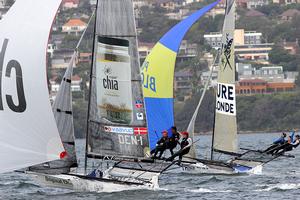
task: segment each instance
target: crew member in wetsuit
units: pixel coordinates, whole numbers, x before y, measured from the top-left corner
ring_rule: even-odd
[[[157,142],[156,147],[155,149],[153,158],[155,159],[157,158],[161,158],[161,157],[163,153],[166,149],[169,141],[168,137],[168,133],[165,129],[162,133],[163,135],[161,139]],[[156,157],[158,153],[160,153],[158,157]]]
[[[289,151],[291,151],[298,147],[300,143],[300,135],[296,135],[295,138],[295,140],[290,142],[291,143],[287,143],[284,148],[280,149],[282,150],[277,152],[278,154],[283,153]]]
[[[292,145],[295,141],[294,140],[295,131],[297,130],[293,130],[288,138],[288,139],[284,144],[280,145],[277,147],[276,147],[266,153],[272,154],[285,153],[283,152],[287,151],[287,149],[291,149],[290,152],[293,148],[292,149]]]
[[[173,149],[176,148],[177,144],[179,144],[180,135],[177,131],[177,129],[174,125],[172,128],[171,126],[171,130],[172,134],[170,138],[169,139],[168,147],[170,151],[171,155],[174,155]]]
[[[189,138],[189,133],[187,132],[183,132],[181,133],[183,138],[180,144],[181,148],[181,150],[180,150],[167,159],[167,161],[173,161],[175,157],[179,157],[178,163],[180,164],[183,156],[184,155],[188,154],[193,143],[191,138]]]
[[[287,142],[286,140],[286,136],[287,136],[285,132],[283,132],[281,136],[276,140],[275,140],[271,146],[265,150],[264,151],[264,152],[269,153],[269,151],[271,151],[272,149],[276,149],[275,148],[280,146],[281,145],[282,145]]]

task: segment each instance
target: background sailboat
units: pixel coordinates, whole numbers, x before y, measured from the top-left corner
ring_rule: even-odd
[[[174,26],[170,31],[166,33],[154,47],[150,53],[146,58],[142,66],[143,88],[149,136],[150,149],[152,150],[156,147],[156,142],[160,139],[162,130],[170,129],[174,124],[174,118],[173,103],[174,99],[173,88],[173,82],[175,65],[177,53],[182,40],[187,32],[195,22],[211,9],[219,3],[219,0],[206,6],[181,22]]]
[[[234,45],[235,14],[235,0],[228,0],[225,13],[225,18],[223,28],[222,45],[222,49],[219,66],[217,83],[218,82],[217,88],[216,101],[216,108],[213,139],[212,160],[213,158],[213,151],[217,151],[232,152],[236,153],[238,149],[237,129],[236,114],[236,106],[235,83],[235,76]]]

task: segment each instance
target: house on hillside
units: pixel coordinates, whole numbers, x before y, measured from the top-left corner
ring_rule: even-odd
[[[139,42],[138,46],[138,50],[140,58],[144,59],[145,58],[146,58],[151,51],[155,44],[156,43],[151,43]]]
[[[175,91],[185,94],[190,94],[192,92],[193,86],[192,82],[193,74],[193,73],[187,70],[185,70],[183,71],[175,72],[175,78],[174,87]]]
[[[284,12],[280,15],[281,21],[282,22],[291,22],[289,21],[293,20],[294,17],[299,16],[300,16],[300,11],[296,9],[290,9]]]
[[[92,61],[92,53],[86,52],[80,52],[78,58],[78,62],[81,63],[91,63]]]
[[[300,50],[299,41],[297,38],[295,42],[288,42],[285,40],[280,44],[287,52],[288,50],[288,53],[292,55],[296,55],[296,54],[300,53]]]
[[[144,6],[149,6],[149,3],[147,1],[143,0],[133,0],[133,7],[136,9],[140,8]]]
[[[248,9],[254,9],[261,6],[267,5],[269,4],[269,0],[247,0],[246,3]]]
[[[81,20],[79,19],[70,19],[69,21],[62,26],[62,31],[63,33],[72,34],[76,34],[76,35],[81,32],[85,30],[87,26],[87,24]]]
[[[72,49],[58,49],[60,50],[55,50],[52,57],[51,61],[51,65],[52,69],[63,69],[68,67],[72,57],[74,53],[74,50]],[[76,62],[77,64],[77,59]]]
[[[254,31],[246,31],[243,29],[236,29],[234,32],[234,39],[235,37],[234,43],[235,45],[254,44],[261,44],[262,42],[262,33]],[[222,45],[222,34],[219,32],[212,32],[204,35],[204,38],[208,44],[212,47],[216,49],[220,48]]]
[[[79,0],[63,0],[62,5],[63,10],[71,9],[74,8],[78,8],[79,4]]]
[[[260,79],[244,79],[246,80],[241,80],[236,83],[236,93],[239,95],[244,95],[263,94],[273,93],[282,92],[289,92],[295,90],[296,85],[295,84],[294,82],[268,82],[264,80]]]
[[[300,3],[300,0],[273,0],[273,3],[284,4],[282,5],[287,5],[295,3]]]
[[[74,92],[80,92],[81,90],[82,78],[77,75],[73,75],[75,76],[72,76],[71,81],[71,91]],[[60,83],[57,79],[58,79],[57,75],[56,77],[54,77],[49,81],[50,83],[51,93],[55,100],[55,94],[59,91]]]
[[[288,71],[284,72],[282,66],[266,66],[259,69],[254,68],[251,64],[237,63],[238,76],[239,80],[236,84],[236,93],[242,95],[261,94],[279,92],[286,92],[295,90],[295,81],[299,73],[297,72]]]
[[[183,4],[183,0],[156,0],[155,4],[161,7],[169,10],[173,10],[178,7],[179,7]]]
[[[236,45],[235,48],[235,53],[237,57],[240,61],[255,61],[256,63],[269,64],[268,59],[269,61],[269,54],[272,49],[273,49],[274,45],[274,43],[264,43],[262,44],[252,44]]]

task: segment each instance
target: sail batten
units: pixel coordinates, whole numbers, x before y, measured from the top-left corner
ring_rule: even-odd
[[[226,2],[227,4],[223,29],[222,46],[222,50],[219,65],[217,84],[216,105],[215,119],[214,130],[214,134],[213,149],[230,152],[237,152],[237,147],[238,143],[237,138],[236,106],[235,83],[235,72],[234,49],[234,40],[235,18],[235,0],[227,0]]]

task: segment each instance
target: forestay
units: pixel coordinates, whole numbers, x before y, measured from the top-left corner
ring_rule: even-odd
[[[235,83],[235,72],[234,49],[234,40],[235,18],[235,4],[234,0],[227,0],[226,2],[227,4],[224,23],[223,30],[222,45],[222,49],[219,68],[218,73],[218,79],[216,99],[216,110],[215,121],[214,134],[213,149],[230,152],[237,152],[237,134],[236,111],[236,106]]]
[[[0,102],[0,118],[1,124],[0,135],[1,139],[0,144],[0,172],[5,172],[14,170],[45,162],[59,159],[64,149],[56,126],[49,99],[46,76],[46,51],[50,28],[57,10],[61,2],[60,0],[24,0],[16,2],[0,22]]]
[[[129,157],[143,157],[149,153],[147,129],[141,88],[140,65],[137,47],[137,36],[134,17],[133,5],[131,0],[100,0],[97,6],[96,29],[94,55],[94,60],[92,70],[91,92],[89,109],[88,130],[88,155],[116,156]]]
[[[156,143],[161,136],[161,131],[168,129],[170,133],[170,129],[174,124],[174,120],[173,103],[174,99],[173,88],[174,73],[176,58],[181,42],[187,32],[198,19],[211,9],[220,1],[218,0],[196,12],[184,20],[179,23],[163,36],[155,46],[145,60],[142,66],[143,90],[144,95],[147,119],[150,147],[151,150],[155,148]]]

